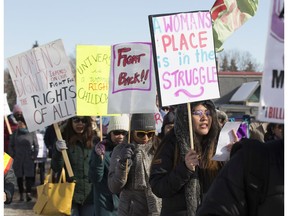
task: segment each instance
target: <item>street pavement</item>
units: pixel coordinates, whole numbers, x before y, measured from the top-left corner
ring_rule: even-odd
[[[4,216],[34,216],[38,215],[33,212],[33,207],[35,204],[37,198],[36,193],[36,186],[41,185],[40,184],[39,174],[36,174],[35,185],[33,188],[32,186],[32,191],[31,196],[32,194],[32,200],[28,202],[27,203],[26,198],[24,193],[24,201],[20,201],[20,196],[18,190],[16,179],[15,180],[14,184],[15,186],[15,190],[12,203],[7,205],[4,204]],[[51,159],[49,158],[46,163],[45,165],[46,175],[50,166]]]
[[[32,192],[33,198],[30,202],[26,202],[26,200],[22,201],[19,201],[19,194],[17,189],[14,194],[13,200],[11,204],[7,205],[4,205],[4,216],[34,216],[38,215],[33,212],[33,207],[36,201],[35,191],[33,194]],[[25,196],[24,197],[25,199]]]

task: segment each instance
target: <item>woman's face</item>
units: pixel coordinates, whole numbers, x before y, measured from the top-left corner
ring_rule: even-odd
[[[284,137],[284,125],[282,124],[276,124],[272,130],[272,131],[274,134],[275,135],[275,139],[283,139]]]
[[[137,144],[145,144],[149,142],[151,140],[152,140],[155,134],[155,130],[147,131],[139,131],[135,130],[134,132],[133,130],[133,135],[134,139]]]
[[[204,106],[200,104],[199,103],[192,111],[192,115],[193,129],[195,133],[201,136],[207,135],[211,127],[212,121],[211,111]]]
[[[124,130],[113,130],[115,131],[111,131],[111,141],[116,144],[120,144],[124,142],[125,140],[126,135],[127,137],[128,132]]]
[[[78,134],[82,134],[84,131],[85,127],[87,124],[88,123],[86,118],[81,116],[76,116],[78,117],[73,117],[72,120],[72,126],[74,131]]]

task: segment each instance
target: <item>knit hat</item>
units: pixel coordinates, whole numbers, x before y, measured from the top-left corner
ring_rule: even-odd
[[[131,118],[131,131],[136,130],[145,130],[143,131],[155,130],[156,128],[155,124],[156,124],[153,113],[144,113],[140,114],[133,114]]]
[[[161,130],[161,134],[165,135],[164,134],[164,130],[166,125],[169,124],[174,124],[175,115],[174,111],[170,111],[164,116],[162,125]]]
[[[108,124],[107,134],[111,132],[111,131],[118,130],[122,130],[129,131],[129,115],[127,114],[122,114],[119,116],[112,116],[110,119],[109,126]]]
[[[21,107],[17,104],[15,104],[13,108],[13,114],[20,113],[22,113],[22,111]]]

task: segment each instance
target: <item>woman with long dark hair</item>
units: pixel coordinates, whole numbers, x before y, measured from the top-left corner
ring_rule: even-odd
[[[95,145],[99,140],[93,131],[92,127],[91,118],[90,116],[76,116],[67,120],[67,122],[62,134],[63,140],[58,140],[56,143],[56,147],[57,151],[53,154],[51,163],[51,167],[55,173],[60,173],[64,165],[64,162],[61,151],[66,148],[68,156],[74,175],[73,179],[69,178],[68,177],[67,181],[71,181],[76,180],[76,184],[72,203],[71,216],[79,216],[94,215],[93,196],[92,184],[89,181],[88,175],[89,167],[89,160],[94,142]]]
[[[152,162],[149,182],[150,182],[152,190],[158,197],[162,198],[162,203],[161,216],[166,216],[170,215],[177,216],[187,215],[191,216],[195,215],[197,207],[199,206],[203,197],[222,166],[222,163],[215,161],[211,159],[216,150],[217,142],[220,129],[217,118],[215,107],[211,100],[197,102],[191,103],[192,122],[194,150],[192,150],[190,142],[187,104],[177,105],[175,118],[174,127],[163,139],[156,152]]]

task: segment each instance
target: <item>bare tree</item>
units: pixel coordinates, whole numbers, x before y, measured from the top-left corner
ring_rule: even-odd
[[[226,50],[218,54],[217,58],[218,57],[220,68],[223,71],[244,71],[249,72],[250,71],[258,72],[263,70],[263,68],[252,55],[248,52],[241,52],[237,50]]]
[[[16,105],[16,94],[12,81],[11,77],[7,68],[6,70],[5,68],[4,73],[4,91],[7,95],[7,101],[10,108],[12,111],[12,109],[14,105],[15,103]]]

